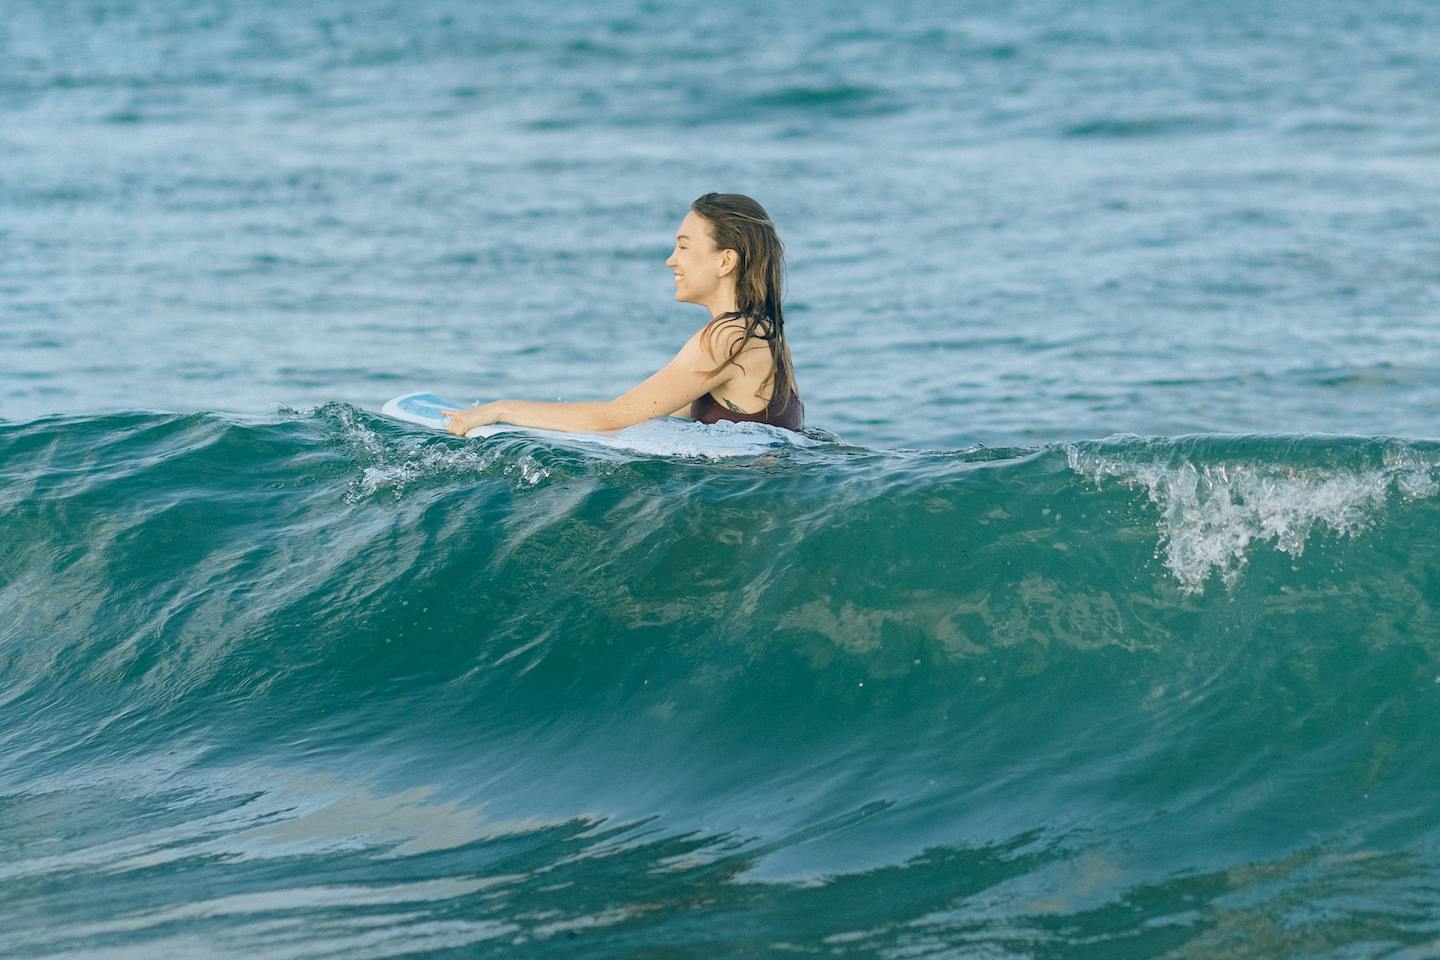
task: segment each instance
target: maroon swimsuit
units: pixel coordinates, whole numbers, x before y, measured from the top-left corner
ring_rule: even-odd
[[[764,409],[752,414],[741,413],[729,409],[708,393],[695,400],[690,408],[690,417],[698,422],[712,424],[719,420],[766,423],[795,431],[801,430],[804,425],[804,406],[799,397],[792,392],[783,407],[776,407],[772,402],[768,415]]]

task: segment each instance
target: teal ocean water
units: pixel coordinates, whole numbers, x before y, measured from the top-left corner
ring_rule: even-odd
[[[1440,725],[1440,239],[1440,10],[1421,2],[1265,3],[658,4],[79,2],[21,2],[0,17],[0,855],[0,957],[294,957],[1420,958],[1440,955],[1440,760],[1428,739]],[[673,301],[663,259],[690,198],[712,189],[753,193],[775,216],[791,255],[787,321],[810,429],[792,444],[759,426],[678,427],[673,452],[642,454],[520,435],[468,442],[380,417],[383,401],[414,389],[467,398],[594,399],[618,393],[662,365],[704,316]]]

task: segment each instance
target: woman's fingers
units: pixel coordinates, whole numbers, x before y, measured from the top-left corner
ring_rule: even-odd
[[[466,409],[455,409],[441,408],[440,412],[447,418],[444,424],[444,428],[454,435],[463,437],[470,429],[494,420],[484,415],[480,406]]]
[[[463,412],[458,410],[446,410],[442,409],[441,413],[447,417],[447,421],[443,425],[445,430],[457,436],[463,436],[467,430],[468,427],[457,420],[457,415]]]

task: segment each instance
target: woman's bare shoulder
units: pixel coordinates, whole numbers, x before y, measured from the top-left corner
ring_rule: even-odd
[[[730,356],[745,339],[747,325],[744,318],[736,317],[723,317],[710,320],[701,327],[696,335],[703,346],[719,362]],[[753,337],[746,343],[740,353],[747,355],[757,349],[766,349],[767,342],[757,337]]]

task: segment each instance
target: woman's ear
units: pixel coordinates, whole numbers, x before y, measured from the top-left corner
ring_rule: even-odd
[[[732,273],[738,264],[738,253],[732,249],[726,248],[721,251],[722,256],[719,276],[723,277]]]

